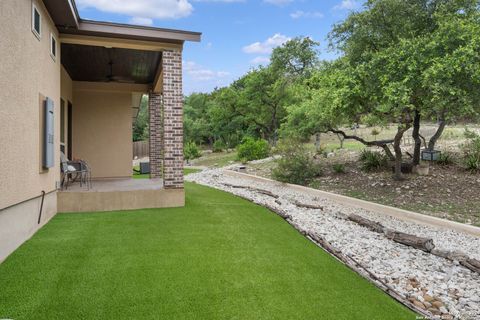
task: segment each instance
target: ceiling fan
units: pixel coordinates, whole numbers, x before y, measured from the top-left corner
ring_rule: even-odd
[[[108,56],[109,60],[108,65],[108,72],[105,77],[98,80],[99,81],[104,82],[108,82],[129,83],[135,83],[135,80],[131,78],[123,76],[114,75],[113,71],[113,67],[114,63],[112,57],[112,53],[114,49],[115,48],[107,48]]]
[[[121,76],[117,76],[113,74],[113,61],[110,59],[109,63],[108,61],[109,70],[108,74],[101,81],[106,82],[110,82],[129,83],[134,83],[136,82],[132,79],[127,77]]]

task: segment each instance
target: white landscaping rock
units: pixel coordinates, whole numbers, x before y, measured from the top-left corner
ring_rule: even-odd
[[[437,250],[459,250],[465,252],[471,258],[480,259],[480,238],[450,230],[402,221],[395,218],[360,209],[351,208],[329,200],[302,193],[286,186],[267,181],[263,182],[245,178],[234,177],[224,174],[223,169],[212,169],[188,175],[184,179],[230,192],[247,198],[256,203],[269,205],[280,209],[274,198],[248,189],[227,187],[224,183],[233,185],[252,186],[267,190],[279,196],[281,207],[291,217],[293,222],[305,231],[309,231],[320,235],[342,253],[353,257],[379,278],[383,280],[405,297],[415,297],[418,302],[423,303],[428,307],[432,303],[424,301],[425,294],[441,301],[442,305],[437,309],[443,313],[448,313],[459,319],[480,319],[480,275],[467,269],[455,262],[391,241],[382,235],[369,230],[344,218],[353,213],[378,222],[391,229],[419,236],[432,238]],[[324,211],[297,207],[295,201],[308,204],[323,205]]]

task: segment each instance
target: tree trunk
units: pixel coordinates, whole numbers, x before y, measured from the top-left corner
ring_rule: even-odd
[[[430,139],[428,145],[428,150],[434,150],[436,142],[441,136],[445,128],[446,124],[445,118],[444,120],[442,116],[442,118],[439,122],[439,127],[438,127],[436,132],[435,133]]]
[[[402,180],[403,178],[401,170],[402,158],[401,142],[404,134],[410,127],[410,125],[405,125],[403,126],[399,125],[397,132],[394,139],[395,164],[395,168],[394,177],[395,180]]]
[[[415,110],[415,115],[414,119],[413,124],[412,138],[414,139],[414,150],[413,157],[412,161],[413,165],[419,165],[420,163],[420,158],[421,146],[422,142],[420,136],[420,124],[421,118],[420,114],[418,110]]]
[[[343,149],[343,146],[345,138],[343,137],[339,134],[337,134],[337,138],[339,139],[340,145],[340,149]]]
[[[321,142],[320,137],[321,139],[321,133],[316,133],[315,136],[315,146],[317,154],[319,151],[320,153],[321,146]]]
[[[382,148],[387,156],[391,161],[394,161],[395,159],[395,157],[391,151],[388,145],[386,144],[381,146],[383,147]]]

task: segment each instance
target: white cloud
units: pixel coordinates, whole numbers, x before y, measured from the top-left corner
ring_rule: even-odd
[[[291,18],[295,19],[304,18],[323,18],[324,16],[322,13],[317,11],[307,12],[300,10],[296,10],[298,11],[293,12],[290,14]]]
[[[354,0],[342,0],[341,3],[335,6],[334,9],[339,10],[352,10],[356,9],[360,7],[360,3],[358,1]]]
[[[153,25],[153,21],[151,18],[133,17],[129,20],[130,25],[131,24],[138,25],[144,25],[149,26]]]
[[[226,77],[230,75],[230,72],[220,71],[214,71],[203,67],[192,61],[184,61],[183,66],[184,72],[194,80],[197,81],[205,81],[217,79]]]
[[[262,42],[256,42],[249,45],[243,47],[243,51],[246,53],[251,54],[270,54],[274,48],[279,46],[290,40],[290,38],[284,35],[278,33]]]
[[[264,0],[265,3],[273,4],[274,5],[281,6],[286,5],[293,2],[295,0]]]
[[[190,0],[137,0],[133,1],[117,0],[75,0],[79,8],[94,8],[100,11],[128,15],[134,17],[137,19],[176,19],[188,16],[192,13],[193,7],[189,1]]]
[[[252,64],[257,65],[264,64],[268,64],[270,62],[270,58],[269,58],[265,56],[258,56],[256,57],[250,61]]]

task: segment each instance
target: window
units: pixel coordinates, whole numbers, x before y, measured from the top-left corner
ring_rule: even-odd
[[[57,41],[52,32],[50,35],[50,54],[52,58],[55,62],[56,59],[57,47]]]
[[[61,100],[60,111],[60,140],[61,144],[64,144],[65,142],[65,102],[62,98]]]
[[[41,36],[41,16],[39,11],[35,5],[35,4],[32,3],[32,31],[39,40],[40,40]]]

